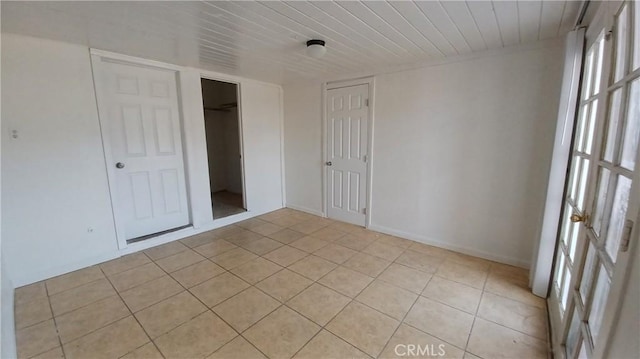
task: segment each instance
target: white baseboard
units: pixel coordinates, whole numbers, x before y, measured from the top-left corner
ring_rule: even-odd
[[[473,248],[463,246],[453,245],[449,243],[437,240],[420,235],[378,225],[374,224],[370,224],[368,229],[379,232],[407,239],[445,249],[497,262],[515,266],[528,269],[530,268],[530,261],[511,257],[498,255]]]
[[[292,209],[300,211],[314,215],[322,217],[325,217],[325,214],[323,212],[312,209],[302,206],[300,206],[292,204],[286,204],[286,207]]]

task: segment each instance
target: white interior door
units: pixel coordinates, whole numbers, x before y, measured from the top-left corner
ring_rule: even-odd
[[[326,96],[327,130],[327,159],[325,164],[327,182],[327,214],[329,218],[364,226],[366,210],[368,138],[369,124],[369,87],[367,83],[361,85],[329,89]]]
[[[112,62],[94,54],[93,59],[97,94],[100,111],[100,118],[106,155],[114,213],[119,234],[127,240],[184,226],[189,224],[189,217],[184,168],[180,119],[175,71]]]
[[[555,358],[606,358],[606,346],[612,330],[618,306],[626,285],[625,280],[629,267],[628,242],[634,235],[633,226],[638,217],[640,202],[640,171],[636,170],[640,136],[640,47],[632,45],[631,38],[638,38],[636,2],[602,3],[602,19],[587,31],[588,47],[583,72],[579,114],[574,139],[571,170],[566,190],[565,207],[558,244],[553,283],[549,299],[549,305]]]

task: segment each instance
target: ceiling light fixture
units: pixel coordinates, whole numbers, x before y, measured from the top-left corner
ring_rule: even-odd
[[[326,52],[325,41],[323,40],[314,39],[307,41],[306,46],[307,44],[307,48],[306,52],[308,56],[315,58],[321,58]]]

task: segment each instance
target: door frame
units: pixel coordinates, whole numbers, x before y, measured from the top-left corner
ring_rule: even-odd
[[[242,114],[241,84],[238,80],[234,80],[206,72],[200,72],[200,78],[203,79],[232,84],[236,85],[236,91],[237,107],[239,135],[240,153],[240,162],[241,174],[243,203],[244,209],[248,212],[249,210],[247,202],[245,176],[245,166],[244,143],[244,138]],[[208,152],[207,153],[207,166],[209,165]],[[213,219],[213,221],[217,221],[223,218]],[[208,171],[208,173],[208,178],[210,175]]]
[[[368,112],[367,157],[366,166],[367,170],[365,183],[367,187],[366,192],[365,206],[366,210],[365,217],[365,228],[369,228],[371,224],[372,206],[372,182],[373,160],[374,117],[375,79],[373,76],[353,79],[327,82],[322,84],[321,116],[322,120],[321,133],[322,162],[320,163],[322,180],[322,216],[328,219],[328,205],[329,201],[328,196],[329,192],[328,185],[328,176],[325,164],[328,160],[328,150],[327,141],[328,137],[327,98],[327,94],[328,90],[361,85],[368,85],[369,94],[368,101]]]
[[[102,87],[98,85],[102,80],[97,75],[97,70],[100,66],[101,59],[107,59],[112,62],[119,64],[173,72],[176,86],[179,121],[183,162],[183,172],[185,180],[187,208],[189,219],[188,227],[193,227],[193,217],[191,203],[191,194],[189,173],[187,170],[187,150],[185,146],[185,139],[184,112],[181,100],[182,96],[180,87],[179,76],[182,69],[180,66],[130,56],[97,49],[89,48],[90,61],[92,69],[92,75],[97,111],[105,162],[105,168],[107,176],[107,181],[117,244],[119,250],[124,250],[129,246],[124,231],[123,225],[118,213],[119,203],[115,191],[115,181],[116,175],[112,165],[113,161],[111,149],[110,132],[106,130],[108,125],[107,120],[108,116],[107,109],[100,103],[99,98],[104,96]]]

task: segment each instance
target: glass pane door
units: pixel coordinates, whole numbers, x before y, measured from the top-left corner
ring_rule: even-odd
[[[553,283],[549,303],[553,331],[560,334],[559,346],[553,349],[556,356],[569,358],[590,357],[598,348],[598,338],[603,335],[603,318],[606,311],[615,271],[626,264],[618,261],[620,246],[628,226],[630,195],[635,171],[640,135],[640,70],[635,61],[638,48],[632,45],[633,32],[637,32],[635,2],[624,2],[614,14],[612,31],[603,30],[590,46],[585,58],[579,114],[574,135],[574,145],[563,218],[558,244]]]

